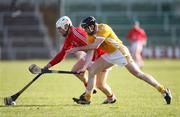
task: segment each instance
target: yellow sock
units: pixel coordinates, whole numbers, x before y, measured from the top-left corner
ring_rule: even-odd
[[[165,91],[165,87],[162,85],[158,85],[160,86],[156,86],[156,88],[159,92],[164,93]]]
[[[91,100],[92,94],[90,93],[86,93],[85,96],[84,96],[87,101],[90,101]]]

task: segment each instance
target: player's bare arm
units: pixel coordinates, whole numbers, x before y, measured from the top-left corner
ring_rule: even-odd
[[[95,43],[90,44],[85,46],[72,48],[68,50],[67,49],[67,53],[74,53],[78,51],[84,51],[97,49],[104,41],[106,39],[103,37],[96,37],[95,41],[93,42]]]

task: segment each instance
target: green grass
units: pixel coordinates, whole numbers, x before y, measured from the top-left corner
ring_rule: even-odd
[[[77,105],[72,101],[72,97],[78,97],[84,90],[83,84],[76,78],[72,75],[52,74],[43,75],[22,94],[16,101],[17,105],[10,107],[4,106],[3,102],[3,98],[11,95],[15,93],[21,89],[35,76],[28,72],[27,68],[31,63],[35,63],[41,66],[45,65],[47,62],[47,60],[34,60],[32,61],[0,61],[0,117],[111,117],[176,117],[180,117],[180,60],[146,60],[145,63],[144,71],[156,77],[159,82],[171,89],[173,96],[173,101],[171,105],[166,105],[160,93],[146,83],[135,78],[130,74],[129,74],[125,68],[114,67],[108,77],[108,82],[112,88],[117,97],[117,103],[110,105],[103,105],[101,104],[106,97],[99,91],[96,95],[93,96],[92,103],[91,105]],[[65,61],[55,66],[54,69],[70,70],[71,67],[75,61],[73,60],[65,60]]]

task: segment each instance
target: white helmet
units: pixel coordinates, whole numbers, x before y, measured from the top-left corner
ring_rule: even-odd
[[[56,28],[62,27],[61,28],[66,31],[68,30],[66,29],[65,28],[66,23],[67,24],[71,26],[72,26],[72,23],[69,17],[68,16],[64,16],[60,18],[59,18],[56,23]]]

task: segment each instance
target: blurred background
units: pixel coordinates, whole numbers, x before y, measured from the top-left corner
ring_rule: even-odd
[[[105,23],[111,26],[118,36],[123,41],[125,45],[130,46],[126,39],[127,32],[132,26],[133,21],[139,20],[141,24],[141,27],[144,28],[148,36],[148,40],[147,45],[143,52],[143,56],[147,58],[168,58],[175,59],[180,58],[180,0],[0,0],[0,59],[4,60],[27,59],[43,59],[52,58],[56,54],[63,43],[64,39],[57,34],[55,26],[56,20],[60,17],[64,15],[69,16],[72,20],[74,26],[79,26],[81,19],[91,15],[97,19],[99,23]]]

